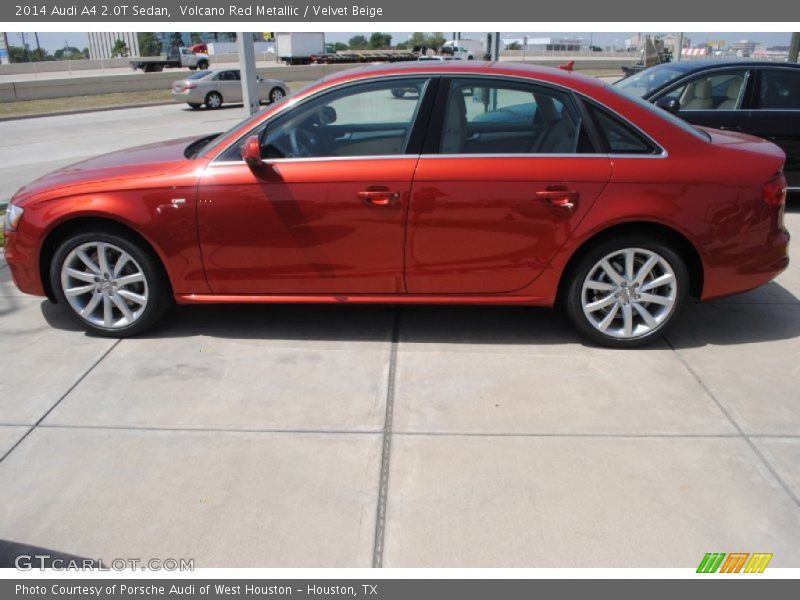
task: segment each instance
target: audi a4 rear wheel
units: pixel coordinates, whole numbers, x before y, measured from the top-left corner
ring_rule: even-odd
[[[113,337],[125,337],[140,333],[154,324],[171,304],[168,284],[157,258],[133,240],[120,235],[101,232],[84,232],[67,239],[57,250],[51,265],[51,281],[57,299],[80,324],[93,333]]]
[[[606,346],[623,348],[641,346],[662,335],[678,314],[685,300],[689,283],[688,270],[682,257],[666,244],[641,236],[627,236],[599,244],[582,257],[572,273],[565,299],[567,314],[580,332],[591,340]]]

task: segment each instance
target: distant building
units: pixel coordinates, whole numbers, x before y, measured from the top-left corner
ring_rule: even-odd
[[[528,51],[571,51],[576,52],[581,50],[583,44],[582,40],[565,38],[556,39],[552,38],[531,38],[529,37],[526,44],[526,38],[505,38],[501,40],[507,49],[508,45],[516,44]]]
[[[103,59],[112,58],[112,50],[117,40],[122,40],[127,46],[129,56],[135,56],[139,54],[139,49],[137,33],[133,32],[88,32],[89,46],[89,55],[90,59]]]
[[[759,43],[754,41],[746,40],[742,40],[734,43],[730,46],[730,51],[734,52],[737,56],[745,58],[751,57]]]
[[[0,32],[0,64],[10,64],[10,58],[8,49],[7,34],[4,32]]]

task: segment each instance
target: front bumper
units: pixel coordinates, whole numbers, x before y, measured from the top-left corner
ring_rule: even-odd
[[[24,293],[42,296],[46,295],[39,270],[38,247],[33,238],[29,239],[22,230],[14,232],[5,232],[5,240],[4,257],[11,273],[12,279],[17,288]]]

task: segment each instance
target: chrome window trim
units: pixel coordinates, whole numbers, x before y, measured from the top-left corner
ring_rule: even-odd
[[[583,155],[573,154],[491,154],[451,155],[455,157],[471,156],[476,157],[517,157],[548,156],[606,156],[650,158],[666,158],[668,153],[662,144],[658,143],[654,138],[621,114],[604,103],[581,92],[560,84],[543,80],[504,74],[490,74],[441,70],[443,71],[425,71],[399,75],[385,76],[377,75],[343,83],[325,89],[299,100],[290,98],[271,115],[219,151],[211,160],[209,166],[219,163],[226,164],[241,164],[245,161],[218,161],[219,157],[225,154],[230,148],[253,133],[252,132],[277,118],[288,109],[310,101],[325,93],[358,84],[397,79],[412,79],[422,77],[451,77],[498,79],[504,79],[536,85],[550,86],[595,103],[621,120],[651,142],[660,153],[652,154],[620,154],[588,153]],[[402,154],[401,155],[338,157],[314,157],[310,159],[270,159],[266,164],[277,161],[362,159],[394,157],[405,158],[420,155]],[[430,157],[442,155],[422,155]]]
[[[394,154],[392,155],[363,155],[332,157],[307,157],[285,158],[275,158],[262,160],[265,165],[276,164],[333,161],[372,160],[395,160],[400,159],[413,160],[417,160],[420,155],[414,154]],[[238,161],[214,161],[207,166],[209,167],[241,165],[246,163],[242,160]]]
[[[662,159],[668,157],[668,153],[664,150],[661,154],[615,153],[555,153],[551,154],[541,153],[465,154],[437,154],[373,155],[334,157],[275,158],[262,161],[265,165],[291,163],[310,163],[328,161],[377,160],[392,160],[405,159],[410,160],[433,159],[509,159],[513,158],[538,159],[544,158],[553,159],[574,158],[623,159]],[[242,165],[246,164],[242,161],[217,161],[209,164],[208,168]]]

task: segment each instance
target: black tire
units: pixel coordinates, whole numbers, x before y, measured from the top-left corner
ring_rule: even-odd
[[[202,104],[194,103],[188,103],[189,106],[194,110],[201,108]]]
[[[567,315],[581,335],[599,345],[615,348],[635,348],[651,343],[661,337],[675,321],[683,306],[687,297],[690,284],[689,272],[684,259],[669,243],[651,235],[627,234],[599,242],[589,248],[570,269],[566,276],[563,296],[561,300]],[[673,300],[672,308],[665,312],[656,326],[648,327],[644,322],[643,316],[636,310],[631,310],[634,320],[644,332],[633,337],[616,337],[612,334],[603,333],[584,313],[583,292],[584,283],[591,272],[596,273],[597,266],[603,258],[626,249],[642,249],[647,252],[653,253],[664,260],[674,275],[675,287],[668,294]],[[611,291],[595,292],[600,295],[619,293],[618,287],[616,292]],[[660,305],[641,303],[658,311]],[[640,304],[630,299],[625,304]],[[620,307],[624,300],[619,300]],[[620,316],[613,319],[623,319]],[[613,304],[608,311],[614,308]]]
[[[402,98],[405,94],[405,90],[403,89],[395,88],[390,90],[393,97],[398,98]]]
[[[212,109],[212,110],[221,108],[223,103],[223,99],[222,95],[217,92],[209,92],[205,97],[205,105],[208,109]]]
[[[191,66],[188,68],[192,71],[196,71],[198,67],[196,66]]]
[[[124,338],[139,334],[150,328],[161,318],[174,302],[169,281],[162,265],[155,252],[131,235],[120,231],[106,231],[94,228],[79,230],[63,241],[57,249],[50,264],[50,280],[57,302],[75,321],[92,334],[105,337]],[[61,275],[63,264],[73,250],[84,244],[89,244],[95,242],[100,242],[112,245],[129,254],[144,277],[148,302],[134,321],[130,325],[111,328],[99,326],[80,315],[67,299],[63,288]]]
[[[286,95],[283,89],[277,86],[271,89],[268,96],[270,104],[277,102],[283,99]]]
[[[209,66],[209,62],[206,60],[201,60],[197,63],[197,67],[201,70],[207,70]]]

